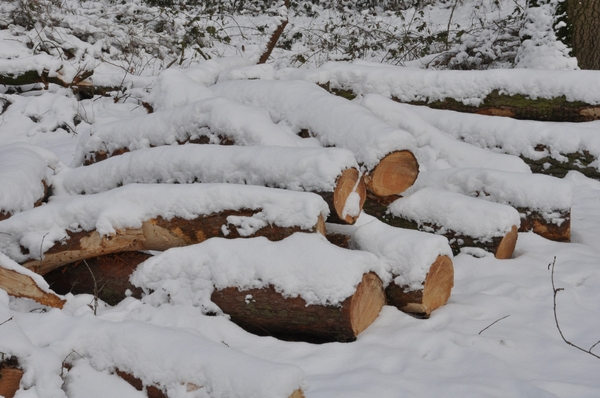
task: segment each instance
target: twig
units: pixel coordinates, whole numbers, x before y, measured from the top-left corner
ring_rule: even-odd
[[[556,255],[551,263],[547,266],[549,270],[551,267],[551,280],[553,291],[553,302],[554,306],[553,308],[555,321],[556,325],[561,337],[565,343],[577,349],[593,356],[600,359],[600,356],[597,355],[591,352],[594,347],[600,343],[600,340],[591,346],[589,350],[585,350],[585,349],[572,343],[565,338],[560,326],[557,316],[557,308],[556,299],[558,292],[563,291],[565,288],[556,288],[554,281],[554,272],[556,259]]]
[[[1,323],[0,322],[0,326],[1,326],[6,323],[12,320],[13,319],[12,315],[10,318],[6,320]]]
[[[92,277],[94,286],[94,305],[92,309],[93,309],[94,315],[97,315],[98,299],[98,293],[99,293],[97,285],[97,281],[91,269],[86,260],[82,260],[88,269]]]
[[[498,322],[510,316],[511,315],[507,315],[503,317],[498,319],[483,329],[478,333],[480,335],[481,333],[489,328]]]

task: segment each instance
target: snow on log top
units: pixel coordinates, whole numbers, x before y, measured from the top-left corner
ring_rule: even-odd
[[[412,290],[418,290],[423,288],[423,284],[432,264],[436,261],[438,256],[444,256],[453,257],[447,238],[438,235],[412,230],[393,227],[377,220],[374,220],[357,228],[352,237],[352,243],[360,249],[378,255],[386,271],[391,273],[397,286],[405,286]]]
[[[352,152],[339,148],[296,148],[257,146],[223,146],[190,144],[188,145],[158,147],[122,154],[88,166],[65,170],[54,178],[53,186],[55,195],[68,194],[90,194],[102,192],[123,185],[134,183],[192,183],[197,181],[205,183],[226,183],[258,185],[301,191],[332,192],[336,186],[336,180],[344,170],[352,167],[359,168]]]
[[[90,231],[95,230],[102,236],[115,233],[117,229],[140,228],[143,221],[158,217],[169,219],[176,217],[191,219],[200,215],[207,215],[226,210],[252,209],[261,211],[253,216],[258,221],[283,227],[296,226],[307,230],[317,224],[320,216],[325,217],[329,212],[327,204],[320,196],[311,193],[290,191],[263,187],[228,184],[144,185],[132,184],[103,193],[65,198],[14,216],[6,220],[0,222],[0,251],[19,262],[45,252],[53,246],[55,242],[68,238],[67,231]],[[29,250],[29,254],[22,254],[20,245]]]
[[[208,312],[222,312],[209,300],[213,291],[233,287],[243,290],[272,286],[285,297],[301,297],[310,305],[338,305],[354,293],[364,274],[372,271],[377,273],[385,282],[390,280],[389,275],[384,271],[376,256],[367,252],[347,250],[330,244],[321,234],[297,233],[278,242],[272,242],[263,237],[231,240],[215,238],[196,245],[172,249],[145,261],[132,275],[132,282],[136,285],[155,292],[143,299],[154,304],[170,303],[179,304],[193,303]]]
[[[299,71],[288,69],[282,70],[277,77],[281,79],[302,79],[321,84],[329,83],[332,88],[351,90],[356,94],[378,93],[389,98],[393,97],[403,102],[444,100],[451,98],[468,105],[479,106],[486,96],[497,90],[502,94],[512,95],[519,94],[532,99],[543,98],[549,99],[565,96],[567,101],[580,101],[590,104],[600,104],[600,82],[597,71],[586,71],[519,69],[499,69],[462,71],[422,69],[365,63],[329,62],[319,68]]]
[[[213,97],[194,102],[185,106],[122,120],[96,125],[93,129],[90,136],[80,139],[75,159],[75,164],[82,164],[86,158],[96,152],[103,151],[109,154],[118,149],[136,150],[153,146],[170,145],[194,139],[204,135],[211,137],[216,140],[219,135],[232,139],[237,145],[263,145],[286,146],[317,146],[312,140],[305,140],[297,136],[288,128],[273,123],[265,111],[221,97]]]
[[[404,150],[413,151],[416,147],[415,139],[407,132],[391,126],[360,105],[330,94],[322,88],[305,81],[226,81],[210,87],[217,94],[268,110],[274,121],[287,123],[295,130],[307,129],[326,146],[336,146],[349,149],[355,154],[358,161],[370,170],[376,166],[381,159],[392,152]]]

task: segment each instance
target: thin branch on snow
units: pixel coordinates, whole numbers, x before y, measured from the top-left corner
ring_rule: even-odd
[[[510,316],[511,315],[507,315],[503,317],[498,319],[480,331],[478,334],[481,335],[483,331],[487,330],[489,328],[498,322]]]
[[[565,343],[579,350],[589,354],[599,359],[600,359],[600,356],[593,353],[592,350],[596,345],[600,344],[600,340],[593,345],[587,350],[579,346],[572,343],[565,338],[558,321],[557,314],[557,306],[556,299],[558,292],[564,290],[564,288],[556,288],[554,280],[554,273],[556,258],[555,256],[553,262],[548,265],[548,269],[552,268],[551,269],[551,279],[553,291],[554,315],[556,325],[561,337]]]
[[[1,326],[10,321],[14,318],[12,317],[10,317],[10,318],[6,320],[1,323],[0,322],[0,326]]]

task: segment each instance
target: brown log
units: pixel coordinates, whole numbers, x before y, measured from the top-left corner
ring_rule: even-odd
[[[517,208],[517,209],[521,215],[521,224],[519,228],[519,232],[533,232],[547,239],[560,242],[570,242],[571,237],[570,232],[571,211],[561,211],[559,218],[563,220],[563,222],[559,224],[546,220],[540,212],[529,209]]]
[[[392,282],[385,290],[387,303],[394,306],[400,310],[420,318],[429,318],[432,311],[446,304],[450,296],[451,290],[454,285],[454,268],[451,259],[447,256],[438,256],[436,260],[431,266],[423,284],[423,289],[408,291],[406,286],[399,286]]]
[[[214,291],[210,299],[221,308],[223,312],[230,315],[232,321],[247,331],[260,335],[270,335],[283,340],[319,343],[336,341],[345,342],[352,341],[375,320],[386,301],[381,280],[373,272],[364,275],[354,294],[343,301],[340,306],[307,305],[305,300],[299,297],[285,298],[272,287],[258,289],[240,290],[234,287]]]
[[[17,391],[19,390],[20,382],[24,372],[19,367],[18,361],[15,357],[11,357],[0,362],[0,396],[7,398],[13,398]]]
[[[360,197],[360,210],[366,199],[366,187],[363,179],[355,168],[350,168],[343,171],[336,181],[336,186],[333,192],[314,192],[321,196],[329,206],[330,212],[327,222],[347,224],[354,224],[358,218],[360,214],[352,215],[343,215],[345,203],[352,192],[356,192]]]
[[[45,253],[43,260],[30,260],[21,265],[39,274],[43,275],[66,264],[102,255],[120,252],[151,250],[165,250],[169,248],[185,246],[201,242],[212,237],[219,237],[236,238],[240,237],[236,228],[232,228],[226,235],[222,227],[228,225],[227,216],[244,216],[249,217],[262,210],[251,210],[227,211],[206,216],[202,216],[192,220],[177,218],[166,220],[160,217],[143,222],[142,227],[138,229],[131,229],[118,230],[114,235],[102,236],[95,231],[68,232],[69,238],[63,244],[57,243]],[[268,225],[258,230],[253,236],[262,236],[274,241],[280,240],[297,232],[319,232],[325,235],[325,222],[319,215],[319,221],[307,231],[297,227],[281,227],[273,225]]]
[[[126,297],[126,290],[130,291],[133,297],[141,297],[142,290],[129,283],[129,277],[138,265],[153,256],[147,253],[139,252],[124,252],[95,257],[73,263],[52,271],[44,275],[45,279],[55,292],[64,295],[68,293],[76,294],[97,294],[98,298],[110,305],[116,305]]]
[[[477,247],[494,254],[497,259],[510,259],[513,253],[518,235],[518,229],[516,225],[503,237],[495,237],[490,240],[483,240],[477,237],[469,236],[464,235],[438,225],[428,224],[421,224],[414,221],[392,215],[387,212],[390,201],[398,197],[392,196],[379,200],[371,195],[367,199],[363,208],[365,212],[392,226],[429,232],[437,233],[442,230],[445,232],[440,235],[445,236],[448,240],[454,255],[458,255],[462,247]]]
[[[6,268],[0,267],[0,289],[4,289],[8,294],[15,297],[31,299],[43,305],[58,308],[62,308],[66,301],[62,299],[55,294],[42,290],[31,277]]]
[[[390,153],[383,158],[376,167],[365,175],[366,188],[375,195],[382,197],[399,194],[403,192],[411,186],[412,186],[417,178],[419,170],[419,166],[415,156],[410,151],[404,150]]]
[[[143,391],[145,387],[148,398],[169,398],[162,390],[157,387],[153,385],[144,385],[141,379],[138,378],[129,373],[116,369],[115,373],[125,381],[135,388],[137,391]],[[203,386],[198,386],[192,383],[185,383],[186,391],[191,392],[199,390]],[[304,394],[300,388],[292,393],[288,398],[304,398]]]

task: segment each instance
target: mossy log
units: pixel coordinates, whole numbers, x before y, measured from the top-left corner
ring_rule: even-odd
[[[571,234],[570,235],[571,216],[571,210],[557,211],[557,217],[553,220],[547,220],[540,212],[529,209],[517,208],[517,209],[521,215],[521,223],[519,228],[519,232],[533,232],[547,239],[560,242],[570,242]]]
[[[572,170],[580,172],[586,176],[593,179],[600,180],[600,172],[597,167],[591,166],[592,163],[599,160],[588,151],[580,151],[582,152],[562,154],[569,160],[563,162],[549,156],[539,159],[534,159],[528,158],[522,155],[520,157],[524,162],[528,164],[533,173],[545,174],[560,178],[565,177],[568,172]],[[535,149],[542,151],[547,149],[546,146],[540,145]]]
[[[44,275],[45,279],[54,291],[63,295],[68,293],[77,294],[94,294],[109,305],[116,305],[128,295],[127,290],[134,297],[141,297],[142,290],[129,283],[129,277],[139,264],[153,256],[143,252],[123,252],[94,257],[88,259],[75,262],[54,270]]]
[[[510,95],[502,94],[497,90],[493,90],[479,106],[471,105],[466,105],[462,102],[451,98],[433,101],[411,101],[406,103],[413,105],[427,106],[435,109],[450,110],[467,113],[473,113],[494,116],[501,116],[524,120],[530,120],[564,122],[586,122],[600,119],[600,105],[587,104],[581,101],[568,101],[565,95],[549,99],[545,98],[530,98],[524,95],[518,94]],[[331,88],[329,84],[319,85],[334,94],[350,100],[356,98],[356,94],[351,90]],[[396,98],[391,98],[398,102],[404,102]]]
[[[229,216],[250,217],[261,210],[251,210],[226,211],[189,220],[178,218],[167,220],[160,217],[143,222],[142,227],[119,230],[113,235],[103,236],[95,231],[68,232],[69,238],[62,243],[57,243],[46,252],[42,260],[29,260],[21,265],[39,274],[43,275],[55,269],[67,264],[102,255],[121,252],[149,250],[166,250],[173,247],[179,247],[198,243],[213,237],[237,238],[241,236],[233,225],[226,220]],[[325,222],[320,215],[317,224],[307,230],[297,227],[281,227],[273,225],[268,225],[255,231],[252,237],[262,236],[274,241],[280,240],[297,232],[319,232],[325,235]]]
[[[16,357],[10,357],[0,361],[0,396],[7,398],[13,398],[17,391],[19,390],[20,382],[24,372],[20,368],[18,361]]]
[[[435,225],[427,223],[419,223],[415,221],[392,215],[388,211],[388,205],[399,196],[390,196],[381,200],[374,200],[372,196],[365,202],[363,209],[364,212],[379,219],[387,224],[395,227],[418,230],[433,233],[444,232],[440,234],[446,237],[454,255],[458,255],[462,247],[477,247],[494,254],[497,259],[510,259],[516,245],[518,234],[518,228],[516,225],[504,236],[482,239],[478,237],[461,234],[440,225]]]
[[[65,81],[59,73],[55,76],[49,76],[49,72],[45,70],[41,72],[34,70],[30,71],[25,71],[22,73],[0,73],[0,84],[11,86],[19,86],[40,83],[46,85],[50,83],[56,84],[65,87],[75,87],[79,85],[85,86],[90,84],[82,84],[83,81],[93,75],[93,70],[86,70],[76,75],[72,81],[70,82]]]
[[[4,290],[10,295],[15,297],[31,299],[43,305],[58,308],[62,308],[66,302],[55,294],[41,289],[34,280],[30,276],[19,273],[15,271],[0,267],[0,288]]]
[[[283,340],[319,343],[338,341],[339,342],[351,342],[375,320],[386,300],[381,280],[374,273],[367,273],[356,288],[356,292],[337,306],[331,305],[308,305],[301,297],[285,298],[272,287],[261,289],[238,290],[235,286],[213,292],[211,300],[230,316],[232,321],[249,332],[261,335],[269,335]]]

